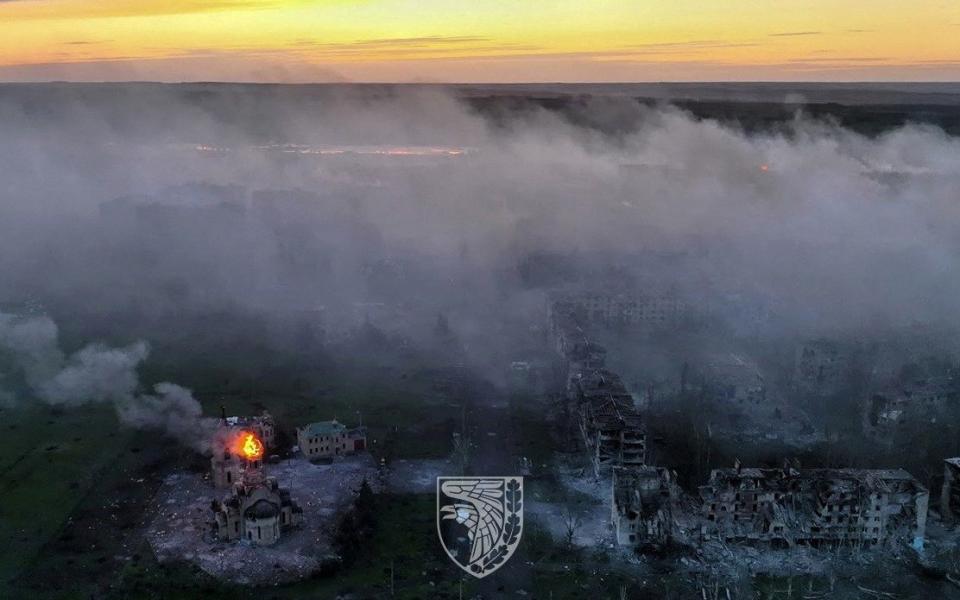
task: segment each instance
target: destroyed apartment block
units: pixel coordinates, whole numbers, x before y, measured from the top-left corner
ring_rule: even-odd
[[[570,416],[574,417],[585,447],[591,459],[596,477],[613,466],[633,467],[646,465],[646,432],[644,420],[635,405],[633,398],[617,374],[604,369],[606,350],[600,345],[590,341],[567,306],[557,301],[549,309],[550,327],[557,349],[565,359],[566,371],[566,393]]]
[[[890,440],[889,436],[901,428],[911,425],[921,427],[925,424],[935,423],[947,416],[950,410],[958,405],[958,388],[954,377],[944,376],[918,379],[890,388],[884,392],[871,395],[866,404],[864,418],[864,428],[866,433],[878,438]]]
[[[618,545],[639,547],[648,546],[662,547],[667,545],[675,538],[675,514],[680,493],[675,474],[665,468],[647,466],[630,468],[617,467],[612,470],[612,490],[611,517],[614,531]]]
[[[843,384],[848,375],[851,364],[849,353],[838,344],[828,340],[813,340],[802,345],[796,350],[794,376],[794,384],[797,390],[806,393],[818,395],[828,395],[837,391]]]
[[[559,295],[552,299],[551,306],[554,311],[569,314],[586,324],[610,327],[657,327],[675,323],[683,314],[685,306],[676,294],[671,292],[652,292],[637,295],[604,293],[582,293]]]
[[[550,333],[554,347],[569,365],[571,369],[592,368],[602,368],[605,363],[606,349],[601,345],[591,342],[574,317],[566,313],[554,311],[550,320]]]
[[[757,365],[748,358],[732,353],[714,359],[707,363],[698,375],[691,377],[686,373],[682,378],[681,389],[688,392],[701,393],[722,404],[742,405],[746,407],[761,407],[766,405],[768,393],[765,380]]]
[[[592,370],[580,374],[576,381],[576,393],[574,399],[579,426],[585,447],[591,458],[596,476],[614,466],[634,467],[646,465],[646,429],[644,419],[635,407],[632,396],[626,389],[618,375],[607,370]]]
[[[867,547],[892,542],[907,542],[917,549],[923,548],[929,492],[903,469],[882,470],[866,469],[796,469],[788,463],[781,469],[735,467],[713,470],[708,484],[700,487],[704,523],[701,533],[731,542],[766,543],[772,546],[790,547],[795,545],[852,544]]]

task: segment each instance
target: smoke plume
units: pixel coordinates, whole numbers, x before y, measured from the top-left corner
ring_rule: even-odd
[[[56,324],[47,316],[20,316],[0,313],[0,356],[13,372],[19,371],[28,391],[47,404],[67,407],[90,403],[108,403],[113,406],[121,423],[138,428],[159,429],[190,446],[203,450],[211,428],[210,420],[203,420],[201,406],[188,390],[171,383],[156,383],[152,394],[143,392],[136,369],[149,356],[149,346],[141,341],[125,347],[114,348],[101,344],[91,344],[66,357],[61,349]],[[12,404],[15,395],[9,390],[0,390],[7,403]]]

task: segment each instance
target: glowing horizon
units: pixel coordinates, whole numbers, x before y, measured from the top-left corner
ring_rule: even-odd
[[[960,8],[937,0],[921,0],[911,3],[877,0],[867,7],[852,0],[789,0],[771,8],[756,0],[722,4],[711,0],[675,0],[668,5],[636,0],[551,1],[545,0],[488,0],[482,4],[455,0],[0,0],[0,81],[105,80],[315,82],[426,82],[777,81],[960,81]]]

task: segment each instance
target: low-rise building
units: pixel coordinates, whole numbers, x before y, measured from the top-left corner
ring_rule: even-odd
[[[316,422],[297,429],[297,437],[300,450],[304,456],[311,460],[322,460],[355,453],[366,449],[366,431],[365,427],[348,428],[335,419],[331,421]]]
[[[634,468],[615,467],[612,473],[612,523],[618,545],[641,546],[647,545],[662,546],[669,544],[673,538],[675,529],[674,513],[679,495],[679,489],[675,482],[675,475],[666,468],[648,467]]]

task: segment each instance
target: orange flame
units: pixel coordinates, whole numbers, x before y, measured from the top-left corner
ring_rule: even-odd
[[[265,450],[263,444],[252,432],[242,432],[236,439],[234,446],[234,452],[246,459],[251,461],[261,459]]]

